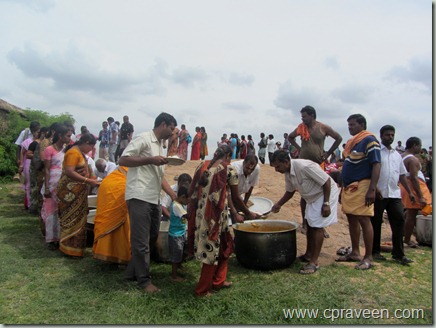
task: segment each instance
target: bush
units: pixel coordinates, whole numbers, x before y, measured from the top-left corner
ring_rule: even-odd
[[[74,125],[75,121],[71,114],[67,113],[63,113],[59,115],[50,115],[49,113],[38,110],[24,109],[25,117],[22,117],[18,112],[12,111],[8,113],[1,111],[0,118],[0,180],[4,182],[6,181],[10,181],[17,171],[16,154],[18,146],[14,144],[21,131],[28,127],[29,127],[31,121],[38,121],[41,125],[41,127],[46,126],[48,127],[55,122],[71,121]]]

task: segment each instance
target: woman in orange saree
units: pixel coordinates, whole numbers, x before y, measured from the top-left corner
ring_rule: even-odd
[[[121,166],[103,179],[99,188],[97,198],[97,208],[94,223],[94,233],[93,256],[96,259],[121,264],[128,264],[131,258],[130,237],[130,224],[127,206],[125,199],[126,179],[128,168]]]
[[[85,154],[92,150],[96,143],[95,137],[90,134],[83,134],[80,139],[67,150],[64,157],[62,173],[57,189],[60,230],[60,243],[59,250],[67,255],[75,257],[83,257],[86,249],[87,228],[86,227],[88,211],[88,200],[89,186],[94,187],[100,184],[97,180],[92,170],[89,166],[86,159]]]

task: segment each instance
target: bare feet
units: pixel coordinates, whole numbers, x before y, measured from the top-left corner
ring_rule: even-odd
[[[144,288],[144,292],[151,294],[154,293],[160,292],[161,290],[151,283],[149,284]]]
[[[232,286],[232,282],[226,281],[222,284],[222,285],[218,287],[219,286],[213,286],[213,290],[216,291],[220,290],[224,288],[230,288]]]
[[[182,277],[177,275],[178,276],[175,276],[171,275],[171,280],[175,282],[182,282],[186,281],[186,279]]]

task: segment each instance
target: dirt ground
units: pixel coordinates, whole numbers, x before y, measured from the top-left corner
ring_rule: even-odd
[[[348,228],[348,224],[346,216],[342,212],[341,207],[339,204],[338,215],[338,223],[326,228],[331,238],[325,238],[319,261],[321,266],[333,263],[337,257],[336,252],[340,247],[351,246]],[[259,185],[253,189],[252,196],[257,196],[269,198],[275,203],[280,199],[285,191],[284,175],[278,173],[268,164],[260,164],[261,168]],[[298,193],[295,193],[294,197],[282,207],[280,213],[271,213],[266,220],[286,220],[296,222],[301,226],[302,221],[299,203],[300,203],[300,197]],[[167,165],[165,171],[165,177],[171,186],[175,182],[174,178],[183,173],[187,173],[193,176],[196,168],[202,161],[188,161],[182,165],[178,166]],[[306,245],[306,236],[301,233],[298,228],[297,237],[297,257],[305,252]],[[382,228],[382,241],[390,241],[390,226],[385,222]],[[361,255],[364,251],[363,243],[361,239]]]

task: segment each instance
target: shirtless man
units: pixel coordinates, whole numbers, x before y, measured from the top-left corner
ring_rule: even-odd
[[[430,192],[426,184],[424,175],[421,170],[421,164],[419,160],[415,155],[420,154],[422,146],[421,140],[416,137],[411,137],[406,142],[405,152],[401,155],[407,171],[406,175],[409,188],[411,189],[416,200],[414,203],[409,199],[409,195],[404,187],[400,184],[402,201],[406,212],[406,216],[404,238],[404,242],[410,247],[416,247],[419,245],[415,242],[411,241],[411,236],[416,223],[416,216],[419,210],[428,204],[432,204],[432,200]]]
[[[299,159],[309,159],[320,165],[323,170],[324,168],[324,163],[341,143],[342,139],[341,135],[329,126],[316,120],[316,110],[311,106],[305,106],[300,110],[302,122],[296,129],[289,134],[289,140],[291,144],[299,150]],[[306,203],[302,197],[300,203],[303,220],[302,234],[307,231],[307,221],[305,218],[305,209]],[[335,140],[333,144],[327,152],[324,152],[324,145],[325,139],[329,136]],[[301,147],[295,140],[296,136],[301,136]],[[326,238],[329,238],[328,234],[324,232]]]

